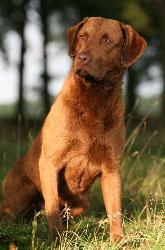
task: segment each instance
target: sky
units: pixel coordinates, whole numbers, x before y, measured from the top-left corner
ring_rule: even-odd
[[[25,97],[30,100],[36,100],[39,95],[35,89],[40,85],[40,75],[42,71],[42,44],[41,46],[42,38],[39,29],[37,25],[29,22],[26,26],[26,31],[25,31],[27,43],[27,47],[28,47],[25,58],[26,65],[24,79],[25,77]],[[18,36],[13,30],[7,34],[6,41],[7,52],[10,59],[10,63],[6,65],[1,54],[0,55],[0,105],[5,104],[9,104],[17,102],[18,95],[17,91],[18,75],[17,65],[19,60],[18,55],[19,57],[20,41]],[[58,43],[53,42],[49,43],[47,50],[48,50],[48,54],[49,62],[48,66],[49,72],[53,79],[50,81],[49,88],[50,93],[55,96],[61,88],[64,80],[69,69],[71,62],[70,58],[67,54],[67,49],[61,49]],[[154,77],[154,81],[144,82],[138,86],[137,91],[138,95],[149,97],[156,94],[160,94],[162,90],[162,86],[160,78],[160,70],[156,67],[152,67],[150,70],[150,74]]]

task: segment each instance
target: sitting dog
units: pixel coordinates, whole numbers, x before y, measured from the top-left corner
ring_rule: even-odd
[[[84,212],[89,206],[89,189],[91,185],[97,177],[101,177],[101,185],[105,206],[109,220],[111,240],[114,242],[123,237],[121,209],[121,190],[120,161],[125,141],[124,108],[121,85],[123,76],[126,69],[134,63],[142,54],[146,46],[145,40],[129,26],[118,21],[99,17],[90,17],[70,28],[68,32],[68,40],[69,54],[73,61],[71,69],[66,79],[62,90],[58,97],[52,106],[42,128],[30,149],[24,157],[16,162],[8,173],[3,182],[3,200],[0,205],[0,211],[1,215],[11,216],[15,214],[19,214],[29,209],[32,205],[35,198],[39,194],[43,197],[50,234],[55,235],[62,230],[62,223],[60,211],[66,203],[70,208],[72,216],[77,216]]]

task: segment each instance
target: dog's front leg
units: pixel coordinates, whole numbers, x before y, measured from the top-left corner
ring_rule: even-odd
[[[46,215],[48,222],[49,232],[51,236],[52,237],[53,237],[61,233],[62,229],[62,222],[60,214],[60,207],[58,193],[58,169],[56,168],[55,167],[53,163],[48,160],[46,160],[42,157],[41,157],[39,165],[40,175],[40,177],[42,192],[45,204],[45,209]]]
[[[110,234],[112,242],[115,242],[119,240],[123,237],[122,223],[121,210],[121,179],[120,174],[118,169],[112,169],[107,172],[103,172],[101,178],[101,184],[105,206],[109,220],[110,226]]]

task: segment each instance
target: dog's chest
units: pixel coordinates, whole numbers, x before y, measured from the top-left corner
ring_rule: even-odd
[[[68,111],[67,122],[67,131],[68,149],[66,165],[62,170],[60,174],[60,180],[59,185],[64,191],[64,193],[68,192],[75,195],[85,192],[90,186],[96,178],[101,172],[101,169],[104,162],[109,160],[109,153],[108,136],[109,124],[111,124],[111,121],[105,118],[109,117],[103,105],[94,105],[89,105],[86,99],[82,103],[75,101],[74,106],[72,102],[67,102]]]
[[[86,161],[85,160],[83,161],[75,159],[69,162],[68,163],[62,170],[60,173],[60,184],[59,182],[60,188],[61,188],[65,191],[63,192],[72,195],[77,195],[82,193],[86,191],[93,182],[99,173],[99,169],[97,169],[93,167]]]
[[[95,141],[89,145],[85,145],[85,141],[84,143],[77,143],[77,148],[76,146],[70,150],[68,160],[66,165],[62,170],[60,173],[60,180],[59,184],[60,186],[64,191],[64,193],[69,193],[73,195],[75,195],[80,194],[84,192],[89,188],[96,178],[101,172],[101,167],[103,162],[107,156],[107,151],[106,146]]]
[[[67,124],[67,130],[72,133],[78,132],[83,134],[83,136],[92,137],[92,138],[99,135],[104,136],[106,132],[114,126],[115,115],[114,109],[112,113],[112,103],[106,97],[98,95],[98,92],[96,96],[95,96],[89,93],[87,96],[79,97],[76,98],[76,93],[74,98],[70,100],[69,97],[66,101],[65,99],[65,103],[67,110],[66,122]]]

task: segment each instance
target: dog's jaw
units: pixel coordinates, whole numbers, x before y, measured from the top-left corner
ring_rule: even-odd
[[[93,87],[91,86],[97,86],[100,88],[102,88],[107,91],[114,89],[116,84],[118,85],[118,84],[122,85],[123,76],[125,71],[126,70],[122,69],[119,71],[118,69],[114,69],[113,72],[111,71],[106,72],[105,76],[101,77],[93,77],[91,74],[84,70],[80,69],[79,69],[75,71],[74,72],[74,77],[78,79],[79,81],[85,85]]]
[[[80,79],[86,83],[91,84],[103,84],[104,82],[104,77],[100,76],[94,76],[91,74],[86,70],[80,68],[75,71],[75,75],[80,78]]]

